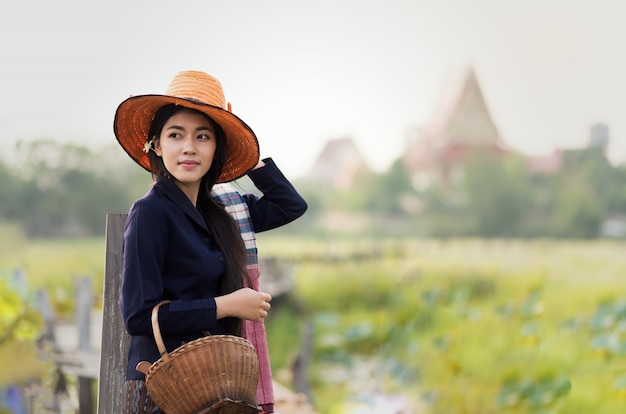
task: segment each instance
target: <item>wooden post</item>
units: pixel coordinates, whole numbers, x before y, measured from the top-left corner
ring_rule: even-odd
[[[103,320],[98,398],[97,414],[123,413],[125,375],[130,337],[124,328],[118,303],[121,283],[123,234],[126,214],[108,213],[106,223],[105,246],[105,270],[103,308]]]
[[[300,348],[300,352],[293,364],[292,369],[295,392],[304,394],[310,402],[312,400],[312,395],[309,384],[308,377],[308,373],[311,355],[312,355],[313,331],[313,324],[309,321],[304,326]]]
[[[42,334],[42,339],[45,340],[50,341],[54,343],[56,340],[55,326],[56,322],[56,318],[51,304],[49,298],[45,289],[38,289],[36,295],[37,306],[42,317],[45,325],[44,331]]]
[[[76,320],[78,331],[78,350],[87,352],[91,350],[91,317],[93,304],[91,279],[85,277],[75,278],[76,312]],[[95,378],[79,375],[77,379],[78,397],[79,414],[92,414],[94,408],[93,387]]]

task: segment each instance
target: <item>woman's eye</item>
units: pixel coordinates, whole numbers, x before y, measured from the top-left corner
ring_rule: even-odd
[[[204,140],[204,141],[212,139],[211,138],[211,136],[207,134],[202,134],[198,136],[199,141],[200,140]]]
[[[172,132],[167,136],[170,138],[179,138],[180,136],[180,134],[176,132]]]

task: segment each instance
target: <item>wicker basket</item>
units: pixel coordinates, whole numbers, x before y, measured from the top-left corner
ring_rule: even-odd
[[[152,323],[155,340],[162,356],[149,369],[146,375],[146,386],[151,397],[166,414],[256,413],[260,411],[256,403],[256,391],[259,373],[258,355],[250,342],[241,337],[226,335],[215,335],[203,337],[185,344],[168,354],[163,341],[158,322],[158,308],[169,301],[164,301],[155,306],[152,312]]]

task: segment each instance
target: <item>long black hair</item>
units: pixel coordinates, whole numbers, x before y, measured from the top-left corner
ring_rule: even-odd
[[[213,199],[210,194],[211,190],[221,173],[226,160],[226,143],[224,133],[220,126],[204,113],[175,104],[169,104],[159,109],[156,113],[150,128],[147,140],[153,139],[152,149],[159,138],[165,124],[172,116],[182,111],[191,111],[203,115],[212,125],[215,132],[217,145],[211,166],[206,174],[202,178],[196,206],[206,222],[213,242],[222,252],[225,258],[225,265],[226,271],[221,283],[218,296],[230,293],[244,286],[244,280],[248,287],[252,286],[246,267],[246,252],[242,237],[238,226],[230,214],[225,211],[223,204]],[[154,179],[162,176],[172,179],[162,160],[154,151],[150,151],[149,156],[152,174]],[[227,318],[223,320],[228,334],[241,335],[241,320],[237,318]]]

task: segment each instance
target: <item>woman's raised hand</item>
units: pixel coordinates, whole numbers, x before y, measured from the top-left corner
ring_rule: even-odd
[[[235,317],[258,322],[266,318],[271,307],[270,302],[272,298],[270,294],[263,292],[259,292],[249,288],[243,288],[226,295],[215,298],[217,309],[217,318],[220,319],[226,317]]]

